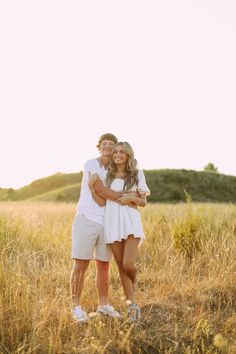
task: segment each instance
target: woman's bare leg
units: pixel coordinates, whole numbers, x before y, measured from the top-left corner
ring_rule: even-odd
[[[114,257],[117,264],[123,289],[127,300],[130,300],[132,303],[134,300],[134,294],[132,281],[126,273],[123,266],[124,248],[124,241],[120,242],[114,242],[111,246]]]
[[[140,240],[140,238],[136,238],[135,239],[133,235],[130,235],[124,242],[124,248],[123,263],[123,267],[126,273],[130,279],[134,287],[134,285],[136,280],[137,270],[136,266],[135,265],[137,259],[138,253],[138,248]]]
[[[131,303],[127,303],[128,307],[128,322],[131,323],[135,322],[140,318],[141,314],[140,308],[139,308],[135,302],[135,288],[134,290],[137,272],[137,269],[135,265],[137,259],[138,253],[138,247],[140,240],[140,238],[134,238],[134,236],[129,234],[128,238],[124,242],[123,267],[131,282],[132,282],[133,292],[133,297],[131,301],[133,301]]]

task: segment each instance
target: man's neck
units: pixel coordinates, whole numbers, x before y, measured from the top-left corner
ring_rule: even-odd
[[[101,165],[105,167],[103,168],[107,168],[109,164],[110,158],[111,157],[105,157],[107,156],[104,157],[100,156],[99,159]]]

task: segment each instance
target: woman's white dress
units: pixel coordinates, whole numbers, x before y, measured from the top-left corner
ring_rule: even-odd
[[[112,200],[107,200],[106,203],[104,221],[104,226],[105,242],[108,244],[113,243],[116,241],[122,241],[122,239],[127,239],[129,235],[134,235],[134,237],[144,239],[144,233],[142,225],[140,213],[137,209],[111,201]],[[138,190],[149,195],[150,191],[147,186],[146,182],[145,177],[142,171],[139,171],[138,174],[139,183],[131,188],[132,192]],[[118,192],[123,192],[124,180],[117,178],[113,180],[110,189],[114,190]]]

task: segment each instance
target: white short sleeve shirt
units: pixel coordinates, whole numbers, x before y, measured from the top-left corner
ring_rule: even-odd
[[[138,187],[136,184],[130,189],[133,191],[137,191],[137,190],[141,193],[147,194],[146,195],[146,196],[150,195],[150,191],[147,185],[144,173],[142,170],[138,170]]]
[[[99,175],[100,179],[104,182],[106,178],[107,173],[107,169],[101,165],[99,159],[95,158],[87,161],[84,165],[83,173],[83,177],[81,187],[80,198],[76,208],[77,214],[82,214],[86,216],[90,220],[102,225],[104,221],[104,215],[105,207],[100,207],[94,200],[90,192],[88,185],[90,176],[95,173]]]

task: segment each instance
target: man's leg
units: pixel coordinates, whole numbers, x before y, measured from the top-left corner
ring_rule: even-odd
[[[84,276],[87,269],[90,261],[88,260],[82,260],[74,259],[74,264],[71,275],[71,293],[73,306],[76,306],[80,305],[81,294],[82,292],[84,281]]]
[[[111,248],[107,245],[105,243],[104,234],[104,230],[103,225],[100,225],[97,242],[95,248],[95,255],[97,272],[96,277],[96,283],[98,292],[99,302],[99,306],[103,306],[108,304],[108,299],[109,277],[109,263],[112,259],[112,252]]]
[[[109,262],[99,261],[101,260],[96,260],[97,271],[96,282],[97,287],[98,291],[99,301],[99,305],[102,306],[108,304],[108,297],[109,277]]]
[[[74,306],[79,306],[84,282],[84,277],[90,261],[93,257],[93,252],[97,237],[97,224],[89,220],[83,215],[77,214],[75,217],[72,227],[72,257],[74,260],[74,264],[70,279],[71,283],[71,290],[72,302]]]
[[[99,300],[99,305],[97,308],[97,312],[101,314],[110,316],[114,318],[119,318],[122,316],[118,312],[114,310],[113,306],[109,305],[108,302],[109,275],[109,263],[112,259],[112,252],[111,247],[105,244],[103,229],[102,225],[100,229],[98,241],[96,245],[96,250],[95,254],[97,270],[96,285],[97,285]]]

